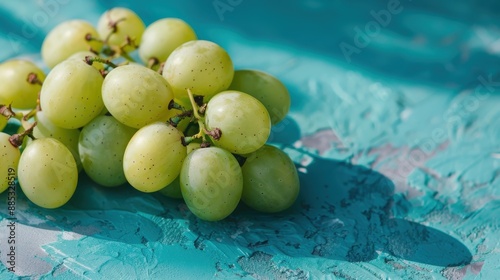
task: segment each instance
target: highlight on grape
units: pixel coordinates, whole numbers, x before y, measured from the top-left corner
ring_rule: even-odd
[[[291,103],[289,92],[280,80],[269,73],[252,69],[236,69],[227,51],[217,43],[199,38],[189,23],[177,18],[162,18],[147,26],[135,12],[119,7],[106,11],[95,25],[79,18],[60,23],[45,37],[41,50],[42,60],[50,70],[47,74],[33,62],[15,58],[0,64],[0,130],[5,128],[9,119],[17,119],[20,124],[18,133],[11,135],[0,131],[0,153],[2,160],[0,193],[11,185],[9,170],[17,170],[17,178],[20,188],[32,203],[45,208],[59,208],[70,200],[78,187],[78,176],[82,172],[102,187],[118,187],[129,184],[139,191],[150,193],[158,192],[168,197],[183,200],[194,215],[203,220],[216,221],[227,218],[241,202],[258,211],[272,213],[283,211],[295,203],[300,187],[298,174],[293,162],[285,152],[267,143],[272,128],[286,117]]]

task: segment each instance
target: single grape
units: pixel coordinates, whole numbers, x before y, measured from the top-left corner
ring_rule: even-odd
[[[266,145],[255,152],[249,155],[242,167],[244,184],[242,196],[242,201],[253,209],[263,212],[273,213],[282,211],[290,207],[295,201],[299,193],[300,185],[298,174],[294,164],[288,155],[281,150],[273,146]]]
[[[78,142],[80,134],[80,130],[76,129],[65,129],[57,126],[50,121],[45,115],[45,111],[38,111],[35,117],[37,124],[33,130],[33,136],[38,139],[39,138],[54,138],[58,140],[67,147],[74,157],[75,161],[79,172],[82,168],[82,163],[80,157],[78,149]]]
[[[35,64],[26,60],[14,59],[0,64],[0,104],[6,104],[4,105],[12,104],[12,107],[22,109],[31,109],[36,107],[38,96],[41,86],[40,82],[43,82],[45,78],[44,72]],[[37,82],[32,83],[28,82],[28,77],[31,73],[35,74],[40,83]]]
[[[126,147],[136,130],[124,125],[111,116],[98,116],[82,129],[79,140],[79,150],[82,161],[83,167],[87,175],[94,181],[102,186],[113,187],[126,183],[126,180],[123,169],[123,157]]]
[[[125,52],[129,52],[134,50],[136,46],[140,45],[142,35],[145,29],[145,25],[141,18],[136,13],[129,9],[121,7],[117,7],[109,10],[102,14],[97,25],[97,29],[101,39],[103,40],[111,46],[120,47],[125,44],[127,44],[128,39],[132,40],[134,44],[132,45],[127,45],[124,49]]]
[[[198,95],[205,96],[205,101],[208,101],[215,94],[228,88],[233,78],[234,72],[233,63],[227,52],[221,47],[213,42],[201,40],[195,40],[183,44],[174,50],[170,55],[165,63],[163,70],[163,76],[171,86],[174,91],[175,97],[182,100],[187,100],[187,89],[190,88],[194,95]]]
[[[125,176],[128,182],[136,189],[143,192],[155,192],[167,186],[179,175],[183,160],[186,156],[186,147],[182,145],[181,138],[184,136],[176,128],[165,123],[158,122],[145,126],[136,132],[126,147],[123,159],[123,167]]]
[[[94,57],[99,57],[99,55],[97,55],[94,53],[90,51],[80,51],[70,56],[68,59],[75,59],[83,61],[85,61],[85,60],[87,56]],[[102,70],[105,68],[105,64],[95,61],[92,64],[92,66],[98,70]]]
[[[139,47],[139,56],[144,63],[148,63],[150,59],[154,58],[160,63],[165,62],[169,55],[179,46],[188,41],[196,40],[197,36],[191,26],[181,19],[173,18],[165,18],[156,21],[149,25],[144,32],[142,37],[142,41]]]
[[[41,90],[40,97],[40,101],[41,107],[48,119],[54,124],[62,128],[71,129],[79,128],[85,125],[98,115],[103,110],[104,106],[101,93],[101,88],[103,79],[98,70],[82,61],[71,59],[62,62],[55,67],[47,76]]]
[[[270,134],[271,128],[271,123],[269,115],[263,104],[255,98],[245,93],[237,91],[225,91],[216,95],[208,102],[205,117],[205,123],[208,130],[220,129],[222,133],[221,139],[213,141],[215,145],[236,154],[247,154],[255,151],[265,144]]]
[[[223,219],[232,213],[240,201],[243,187],[243,181],[242,172],[239,164],[232,154],[223,149],[215,147],[208,147],[195,150],[188,155],[183,164],[180,176],[181,189],[182,195],[188,207],[195,215],[201,219],[209,221],[215,221]]]
[[[12,145],[9,141],[10,135],[1,131],[0,134],[0,193],[4,192],[9,186],[15,184],[15,179],[17,175],[17,171],[19,159],[21,154],[19,148]]]
[[[290,94],[282,82],[275,77],[265,72],[254,70],[236,70],[234,74],[233,80],[229,88],[231,90],[241,91],[251,95],[259,100],[267,109],[270,115],[272,124],[274,125],[281,121],[287,115],[290,108],[291,102]]]
[[[166,120],[169,113],[168,104],[174,97],[170,87],[163,77],[156,72],[143,66],[136,64],[129,64],[114,69],[105,77],[102,89],[102,97],[105,105],[109,112],[119,121],[128,126],[135,128],[140,128],[153,122]]]
[[[43,42],[41,50],[42,59],[49,68],[52,68],[75,53],[82,51],[87,51],[92,50],[100,52],[102,48],[102,42],[93,40],[90,41],[85,37],[90,36],[94,38],[98,38],[98,34],[94,27],[89,23],[83,20],[73,20],[69,21],[66,21],[58,25],[48,33]]]
[[[41,207],[48,208],[56,208],[65,204],[72,196],[76,190],[78,179],[78,170],[73,156],[69,150],[58,140],[51,138],[42,138],[34,141],[27,146],[20,157],[18,176],[19,184],[24,193],[31,202]]]
[[[182,197],[182,195],[180,187],[180,176],[178,176],[178,177],[166,187],[160,190],[159,189],[159,193],[167,197],[173,198],[176,199],[181,199]]]

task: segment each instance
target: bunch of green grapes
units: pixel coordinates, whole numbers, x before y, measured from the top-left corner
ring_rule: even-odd
[[[294,163],[285,152],[267,143],[272,128],[287,115],[291,102],[289,92],[281,81],[270,74],[256,70],[235,70],[232,59],[223,47],[214,42],[199,39],[192,27],[183,20],[175,18],[160,19],[147,26],[137,14],[127,8],[114,8],[103,13],[96,26],[82,20],[70,20],[55,27],[45,38],[41,52],[42,59],[50,71],[45,73],[34,63],[23,60],[11,60],[0,65],[0,83],[9,85],[0,89],[0,128],[4,128],[9,118],[17,118],[22,125],[17,135],[0,134],[0,152],[2,156],[2,178],[0,191],[4,191],[9,183],[7,179],[16,175],[21,189],[34,204],[47,208],[57,208],[69,202],[78,185],[78,178],[82,172],[102,187],[117,187],[127,184],[142,192],[152,193],[157,192],[173,198],[183,199],[193,214],[203,220],[216,221],[229,216],[241,202],[258,211],[273,213],[288,209],[297,198],[300,189],[299,178]]]

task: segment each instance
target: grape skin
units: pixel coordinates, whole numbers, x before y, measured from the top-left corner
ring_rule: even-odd
[[[126,147],[123,159],[123,167],[125,176],[128,182],[136,189],[143,192],[156,192],[170,184],[179,175],[183,161],[186,156],[186,147],[182,145],[181,140],[182,134],[174,127],[161,122],[157,122],[146,126],[136,132]]]
[[[113,116],[99,116],[84,127],[81,132],[78,144],[79,153],[82,160],[83,167],[87,175],[94,181],[102,186],[113,187],[126,183],[126,180],[123,169],[123,157],[127,144],[135,133],[136,129],[131,128],[120,123]]]
[[[6,117],[2,116],[0,116],[0,131],[1,131],[7,126],[8,120]]]
[[[167,197],[173,198],[176,199],[181,199],[182,197],[182,195],[180,187],[180,176],[178,176],[178,177],[166,187],[160,190],[159,189],[159,193]]]
[[[78,148],[78,140],[80,136],[80,131],[77,129],[67,129],[61,128],[57,126],[50,122],[45,115],[44,111],[37,111],[35,118],[37,124],[33,130],[33,136],[38,139],[39,138],[44,138],[48,137],[57,139],[67,147],[70,151],[74,157],[75,161],[77,165],[78,171],[82,171],[82,164],[79,153]]]
[[[19,163],[18,179],[20,187],[29,200],[40,207],[49,208],[56,208],[61,206],[68,202],[76,190],[78,179],[78,170],[73,156],[69,150],[58,140],[51,138],[42,138],[34,141],[27,146],[21,155]]]
[[[222,131],[222,135],[219,140],[214,141],[215,145],[236,154],[247,154],[255,151],[264,145],[269,137],[271,129],[271,121],[268,113],[263,104],[253,97],[247,94],[236,91],[224,91],[214,96],[208,103],[205,115],[205,122],[207,129],[211,130],[218,128]]]
[[[165,62],[169,55],[178,47],[184,43],[197,39],[195,32],[185,21],[175,18],[165,18],[156,21],[149,25],[143,33],[141,45],[139,47],[139,55],[142,61],[146,64],[152,58],[157,59],[160,63]]]
[[[93,67],[82,61],[71,59],[62,62],[55,67],[47,76],[40,93],[40,101],[41,107],[49,121],[62,128],[71,129],[79,128],[85,125],[98,115],[103,110],[104,106],[101,93],[101,88],[103,79],[100,73]]]
[[[180,176],[181,189],[182,195],[188,207],[198,218],[209,221],[215,221],[222,220],[233,212],[240,200],[243,187],[243,181],[242,172],[239,164],[231,153],[223,149],[215,147],[210,147],[195,150],[188,155],[183,164]]]
[[[273,126],[274,125],[280,122],[288,114],[291,104],[291,100],[289,92],[282,82],[275,77],[262,71],[254,70],[236,70],[234,76],[233,80],[229,88],[230,89],[244,92],[251,95],[259,100],[267,109],[270,115]]]
[[[171,86],[174,91],[175,97],[182,100],[187,100],[187,89],[190,88],[194,95],[206,96],[205,101],[208,101],[213,95],[226,89],[230,84],[233,78],[234,72],[233,63],[227,52],[221,47],[213,42],[202,40],[195,40],[183,44],[174,50],[170,55],[165,63],[163,70],[163,76]]]
[[[105,77],[102,87],[102,97],[105,105],[108,110],[117,120],[126,125],[138,129],[148,124],[162,120],[166,120],[170,113],[168,106],[169,102],[174,98],[173,92],[167,82],[156,72],[143,66],[134,64],[129,64],[114,69]]]
[[[58,25],[48,33],[43,42],[41,50],[42,59],[49,68],[52,68],[75,53],[82,51],[88,51],[91,49],[99,52],[102,48],[102,43],[98,41],[87,41],[85,37],[89,33],[93,38],[98,38],[98,34],[94,27],[89,23],[83,20],[69,20],[71,21],[66,21]]]
[[[295,201],[299,193],[300,185],[298,174],[293,161],[281,150],[273,146],[266,145],[249,156],[246,160],[242,167],[244,183],[242,198],[243,202],[252,208],[258,211],[270,213],[280,212],[290,207]]]
[[[4,192],[9,186],[9,182],[12,176],[9,176],[9,169],[13,170],[17,170],[19,160],[21,155],[20,150],[12,145],[9,141],[10,135],[4,132],[0,132],[0,160],[1,158],[0,165],[1,163],[0,172],[0,193]]]
[[[12,103],[12,107],[20,109],[33,109],[37,104],[38,94],[42,85],[36,84],[30,84],[27,80],[29,74],[32,73],[36,74],[38,79],[43,82],[45,78],[45,74],[40,68],[30,61],[17,59],[14,59],[0,64],[0,104],[7,105]]]

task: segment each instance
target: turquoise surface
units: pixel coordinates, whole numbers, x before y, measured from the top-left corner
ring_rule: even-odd
[[[241,205],[234,214],[222,222],[212,223],[200,221],[191,214],[183,203],[154,194],[139,193],[128,186],[117,189],[104,189],[82,175],[75,197],[61,209],[47,210],[32,205],[19,190],[16,208],[16,252],[15,275],[8,271],[8,228],[6,194],[0,194],[0,278],[28,277],[74,279],[210,279],[500,279],[500,27],[500,4],[496,1],[413,1],[409,0],[357,1],[298,0],[290,1],[236,0],[195,1],[105,1],[32,0],[28,1],[1,1],[0,9],[0,61],[22,56],[41,64],[39,52],[44,36],[58,23],[73,18],[83,18],[95,24],[105,10],[114,6],[125,6],[134,9],[148,24],[161,17],[179,17],[190,23],[201,38],[216,42],[228,50],[237,68],[253,68],[270,72],[282,80],[290,90],[293,104],[288,118],[274,128],[270,141],[284,150],[293,158],[299,169],[302,189],[296,204],[290,210],[274,215],[258,214]]]

